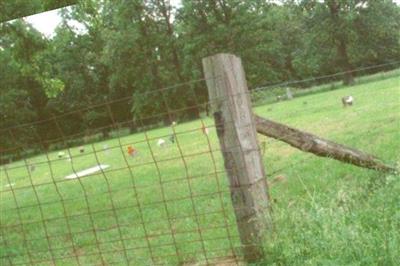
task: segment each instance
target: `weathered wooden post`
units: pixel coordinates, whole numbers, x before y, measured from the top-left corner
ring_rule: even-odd
[[[244,257],[247,262],[256,262],[263,259],[262,236],[266,229],[270,226],[269,209],[269,200],[263,164],[257,139],[257,135],[245,75],[240,58],[229,54],[219,54],[203,59],[203,66],[208,89],[211,108],[214,118],[220,144],[224,159],[224,163],[229,179],[232,203],[235,211],[236,219],[244,253]]]

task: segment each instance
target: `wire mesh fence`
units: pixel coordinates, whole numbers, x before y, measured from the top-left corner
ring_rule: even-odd
[[[126,108],[122,111],[130,113],[129,98],[75,111],[33,124],[23,125],[3,130],[13,143],[20,143],[17,139],[20,134],[30,132],[31,138],[23,144],[10,148],[2,153],[15,154],[18,161],[2,166],[2,180],[1,225],[3,244],[2,262],[13,265],[26,264],[100,264],[104,265],[126,263],[137,265],[190,263],[191,261],[209,263],[219,259],[238,261],[238,242],[234,219],[229,201],[229,192],[218,148],[210,120],[203,119],[181,124],[172,119],[180,112],[196,111],[200,113],[203,104],[176,110],[165,100],[165,112],[136,119],[134,122],[141,132],[123,137],[119,135],[120,129],[131,126],[132,120],[120,121],[113,112],[115,103]],[[106,135],[113,130],[115,138],[98,142],[92,142],[87,132],[68,132],[68,121],[84,116],[91,112],[102,112],[107,114],[106,121],[112,123],[91,130]],[[167,123],[172,126],[151,130],[145,129],[154,126],[149,120]],[[40,127],[50,130],[51,137],[45,138],[38,133]],[[40,155],[29,157],[23,152],[35,148]],[[170,89],[156,91],[151,93],[168,93]],[[79,147],[73,144],[81,140]]]
[[[352,254],[350,261],[361,261],[362,257],[357,257],[355,249],[362,246],[365,251],[362,256],[367,257],[382,256],[389,264],[397,260],[398,252],[385,252],[382,235],[388,234],[393,248],[399,243],[395,233],[399,225],[394,211],[389,208],[391,200],[398,200],[396,182],[399,174],[386,174],[372,171],[302,152],[276,139],[258,136],[263,151],[270,191],[274,204],[274,220],[279,226],[275,243],[270,245],[271,250],[281,254],[293,252],[296,258],[301,257],[300,263],[305,263],[304,255],[316,264],[317,258],[321,253],[322,263],[330,255]],[[304,97],[300,95],[290,100],[280,101],[273,99],[271,104],[261,105],[253,109],[256,114],[328,139],[377,156],[390,165],[398,167],[400,160],[399,154],[400,104],[399,72],[391,72],[367,77],[371,82],[363,82],[359,85],[328,90],[323,93],[310,94]],[[346,107],[342,106],[341,97],[351,94],[354,98],[354,106]],[[380,221],[386,220],[393,228],[379,229]],[[357,240],[358,246],[354,248],[346,244]],[[373,226],[373,237],[368,237],[370,226]],[[382,201],[374,205],[377,197],[383,197]],[[277,255],[276,261],[286,257]],[[346,246],[345,250],[339,250],[341,246]]]
[[[1,227],[0,259],[2,265],[203,265],[241,265],[243,261],[242,248],[230,196],[231,191],[219,144],[214,121],[205,115],[209,102],[200,101],[195,89],[206,90],[205,78],[172,87],[146,92],[146,97],[152,94],[162,98],[164,112],[151,114],[134,119],[125,114],[131,113],[131,98],[119,99],[54,116],[48,120],[1,129],[1,135],[10,144],[1,151]],[[394,154],[386,151],[387,145],[397,145],[393,141],[398,135],[398,115],[386,116],[386,110],[399,108],[399,103],[385,88],[371,95],[371,90],[361,90],[355,86],[345,90],[355,96],[355,105],[350,109],[343,108],[339,99],[345,91],[331,92],[327,100],[317,94],[302,98],[294,92],[294,99],[284,104],[260,105],[270,100],[270,95],[256,96],[253,100],[255,113],[367,151],[393,163]],[[336,162],[319,158],[294,149],[279,141],[259,136],[260,146],[270,186],[288,179],[302,180],[315,169],[324,170],[317,178],[323,178],[337,166]],[[194,105],[187,107],[176,107],[165,95],[173,90],[188,90],[192,90]],[[89,128],[75,130],[71,123],[93,113],[102,114]],[[177,118],[191,112],[197,119],[180,122]],[[271,194],[278,201],[281,187]],[[372,112],[377,118],[371,119]],[[252,98],[255,92],[250,92]]]

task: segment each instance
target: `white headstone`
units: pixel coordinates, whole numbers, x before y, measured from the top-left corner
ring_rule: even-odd
[[[166,144],[165,140],[161,138],[159,140],[158,138],[157,145],[160,147],[164,147]]]
[[[354,98],[352,97],[354,96],[348,96],[346,100],[347,103],[353,103]]]
[[[103,146],[103,150],[107,156],[108,155],[110,154],[109,145],[108,144],[104,144]]]
[[[290,88],[288,86],[286,89],[287,99],[289,100],[293,99],[293,95]]]

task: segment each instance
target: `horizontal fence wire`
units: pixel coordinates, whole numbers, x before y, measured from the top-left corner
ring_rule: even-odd
[[[6,153],[16,153],[18,159],[3,166],[1,170],[2,178],[1,226],[4,253],[0,254],[1,261],[11,265],[54,263],[67,259],[77,265],[108,265],[117,259],[118,263],[165,265],[183,263],[187,260],[207,264],[219,258],[212,254],[223,248],[222,256],[238,263],[241,259],[236,247],[240,245],[232,209],[228,199],[230,191],[220,159],[220,149],[215,144],[215,138],[204,131],[213,131],[214,125],[201,119],[195,124],[191,122],[170,126],[168,130],[157,129],[148,131],[153,126],[145,120],[165,120],[170,125],[175,124],[175,115],[194,110],[199,115],[204,109],[204,103],[197,103],[191,107],[172,108],[164,94],[177,86],[150,92],[160,94],[164,99],[164,112],[141,117],[134,120],[128,117],[121,121],[113,110],[113,104],[129,105],[131,99],[122,99],[87,107],[41,121],[1,129],[15,143],[14,147],[2,150],[2,156]],[[111,124],[91,131],[111,130],[115,134],[106,148],[100,146],[94,141],[84,141],[78,146],[70,140],[88,137],[88,132],[74,132],[70,135],[63,127],[70,117],[78,116],[97,108],[104,110]],[[75,176],[85,167],[109,163],[111,168],[77,178],[65,179],[68,172]],[[133,124],[142,129],[134,135],[120,136],[120,128]],[[33,127],[51,128],[55,133],[52,138],[44,139]],[[33,132],[30,142],[18,143],[19,131],[29,131]],[[32,147],[37,148],[37,156],[33,157],[24,152]],[[134,252],[144,253],[136,259],[131,257]],[[157,145],[160,138],[169,143]],[[201,161],[207,161],[208,165],[202,169]],[[193,139],[197,141],[193,146],[187,143]],[[129,153],[128,147],[135,149],[136,153]],[[193,98],[197,98],[193,89]],[[49,145],[56,145],[50,150]],[[125,112],[131,111],[126,107]],[[192,249],[185,248],[192,245]]]
[[[108,105],[115,104],[127,101],[130,102],[132,101],[132,96],[125,96],[127,97],[120,98],[99,103],[91,105],[87,107],[79,108],[69,112],[65,112],[57,116],[59,118],[65,117],[65,116],[82,112],[87,111],[94,108],[104,107]],[[163,87],[163,88],[149,90],[142,92],[134,94],[137,96],[147,96],[153,94],[162,94],[169,91],[186,86],[195,84],[206,81],[209,79],[203,78],[186,82],[177,84],[172,86]],[[32,123],[24,123],[13,126],[2,128],[2,130],[7,130],[20,127],[28,127],[33,125],[47,122],[52,120],[53,118],[45,119]],[[214,79],[219,77],[213,77]]]
[[[155,265],[243,265],[243,254],[234,214],[238,209],[231,204],[230,193],[247,185],[231,186],[227,178],[227,170],[224,164],[216,132],[217,125],[206,111],[214,102],[201,102],[192,83],[206,90],[205,78],[149,92],[162,96],[163,112],[136,117],[126,116],[121,119],[115,109],[116,103],[124,107],[124,112],[130,112],[131,98],[119,99],[91,106],[54,116],[49,119],[0,129],[15,145],[1,150],[1,158],[9,158],[0,168],[1,177],[0,260],[2,265],[36,265],[45,264],[110,265],[114,264]],[[343,108],[340,97],[322,103],[318,98],[295,99],[286,102],[295,106],[287,109],[273,104],[264,105],[254,108],[255,113],[281,123],[379,155],[379,147],[364,139],[385,135],[392,137],[396,134],[396,120],[391,117],[371,119],[362,131],[356,134],[343,136],[343,132],[360,130],[355,121],[363,119],[372,109],[377,113],[383,113],[387,108],[399,105],[382,91],[380,100],[369,97],[370,91],[354,91],[355,104],[350,108]],[[276,194],[283,188],[282,176],[287,181],[298,178],[308,191],[307,182],[303,182],[302,172],[313,163],[323,163],[327,171],[335,165],[333,160],[320,161],[316,156],[295,150],[280,140],[259,136],[260,146],[257,151],[263,154],[268,183],[272,192],[273,200],[282,201]],[[68,131],[65,127],[67,122],[98,108],[106,114],[109,124],[93,128],[89,131]],[[165,93],[188,85],[194,102],[191,106],[175,108]],[[80,171],[99,165],[109,165],[105,168],[77,178]],[[54,134],[47,139],[34,129],[39,127],[52,128]],[[193,111],[198,119],[180,122],[176,118]],[[24,143],[17,140],[22,132],[30,132],[30,140]],[[296,119],[304,116],[316,117],[315,123]],[[373,125],[383,122],[388,129],[384,133]],[[322,117],[315,115],[321,110],[335,110]],[[245,92],[249,98],[264,88]],[[240,152],[241,147],[228,147],[229,152]],[[109,137],[95,137],[106,129]],[[234,171],[241,171],[240,166],[234,165]],[[214,99],[219,102],[232,99]],[[387,105],[379,104],[382,98]],[[65,178],[72,175],[76,178]]]
[[[346,71],[343,71],[331,74],[307,78],[298,80],[294,80],[282,82],[277,83],[269,84],[264,83],[264,85],[257,86],[254,90],[261,90],[265,88],[276,86],[280,86],[305,83],[310,81],[314,81],[323,80],[336,77],[342,77],[346,74],[361,72],[363,71],[370,70],[382,69],[388,67],[388,66],[392,67],[400,64],[400,61],[393,61],[395,62],[391,62],[382,64],[378,64],[365,67],[362,67]]]
[[[291,97],[306,95],[320,91],[321,92],[332,90],[341,87],[340,79],[341,79],[347,74],[357,74],[354,78],[354,83],[357,84],[370,81],[376,75],[378,80],[383,76],[398,76],[399,74],[400,60],[388,63],[380,64],[357,68],[352,70],[339,72],[331,74],[301,79],[275,83],[264,83],[263,85],[253,86],[255,87],[250,89],[253,105],[258,105],[285,100]],[[378,72],[372,74],[368,71]]]

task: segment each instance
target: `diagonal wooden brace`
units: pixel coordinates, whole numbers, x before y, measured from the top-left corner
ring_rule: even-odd
[[[365,168],[386,172],[396,172],[396,168],[385,164],[378,158],[372,155],[363,152],[359,150],[342,145],[329,140],[324,139],[312,134],[290,127],[280,123],[254,115],[254,119],[257,132],[261,134],[284,142],[292,146],[305,152],[309,152],[321,157],[326,157]]]

